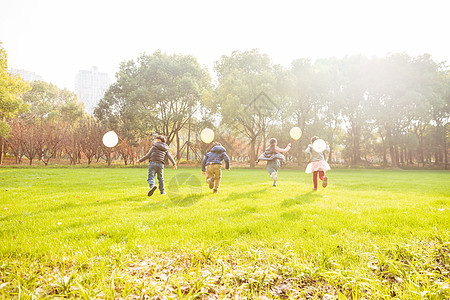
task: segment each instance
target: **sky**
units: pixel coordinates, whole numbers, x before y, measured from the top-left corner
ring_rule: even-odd
[[[278,1],[229,0],[225,1],[205,0],[0,0],[0,41],[8,56],[8,67],[34,72],[60,88],[75,89],[75,77],[79,70],[88,70],[95,66],[102,72],[108,73],[113,81],[121,62],[134,60],[144,53],[151,54],[157,50],[170,54],[192,55],[212,72],[215,61],[235,50],[243,51],[256,48],[271,57],[274,63],[289,67],[293,59],[304,58],[314,60],[333,56],[341,58],[347,55],[362,54],[370,57],[374,56],[383,57],[389,53],[406,53],[413,57],[427,53],[436,61],[450,61],[450,41],[448,37],[450,29],[450,0],[373,0],[316,0]]]

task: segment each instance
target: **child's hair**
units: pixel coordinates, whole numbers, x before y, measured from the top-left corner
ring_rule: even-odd
[[[164,143],[166,143],[166,137],[162,135],[159,135],[154,138],[157,139]]]
[[[222,146],[220,142],[216,142],[216,141],[212,143],[212,146]]]
[[[311,143],[313,143],[318,139],[320,138],[316,136],[313,136],[311,139]]]
[[[276,152],[275,151],[275,150],[277,143],[277,139],[275,138],[271,138],[269,141],[269,145],[267,149],[272,153]]]

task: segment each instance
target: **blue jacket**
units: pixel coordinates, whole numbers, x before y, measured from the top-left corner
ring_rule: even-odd
[[[206,170],[206,165],[217,164],[221,164],[225,159],[226,169],[229,169],[229,158],[224,147],[216,145],[212,148],[210,152],[206,153],[202,163],[202,171],[205,172]]]

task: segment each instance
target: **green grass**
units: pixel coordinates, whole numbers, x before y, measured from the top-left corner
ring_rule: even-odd
[[[90,299],[144,299],[148,296],[189,299],[214,297],[219,298],[252,298],[265,297],[279,299],[293,298],[330,299],[450,299],[450,173],[442,171],[361,170],[333,170],[328,173],[329,187],[312,193],[312,177],[300,170],[280,170],[278,187],[273,188],[266,170],[236,169],[224,172],[218,196],[211,193],[198,169],[165,169],[166,196],[157,193],[151,198],[147,197],[146,168],[123,168],[0,168],[0,297],[22,299],[62,297]]]

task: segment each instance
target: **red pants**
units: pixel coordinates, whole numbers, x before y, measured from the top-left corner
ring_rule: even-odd
[[[314,189],[317,189],[318,185],[318,183],[317,176],[319,175],[320,180],[324,181],[323,180],[325,175],[324,171],[314,171],[313,173],[313,177]]]

